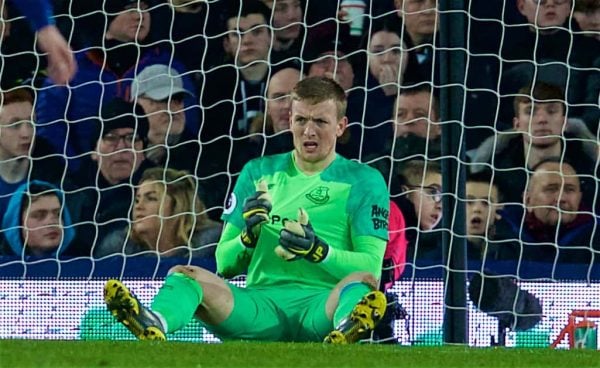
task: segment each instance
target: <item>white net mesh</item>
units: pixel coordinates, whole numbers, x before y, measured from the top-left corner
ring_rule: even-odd
[[[3,4],[0,77],[3,96],[0,111],[0,209],[3,214],[0,277],[6,280],[0,337],[28,338],[126,338],[99,310],[102,279],[113,277],[133,279],[132,288],[146,304],[171,265],[184,263],[215,269],[214,250],[221,230],[220,217],[243,165],[252,158],[292,150],[288,118],[290,89],[302,76],[321,75],[335,78],[347,93],[349,126],[336,147],[340,155],[369,164],[382,172],[401,215],[392,211],[390,237],[381,284],[390,292],[390,313],[370,341],[433,345],[441,343],[445,298],[444,272],[461,271],[445,257],[442,233],[451,234],[450,251],[466,240],[467,277],[479,276],[466,293],[469,345],[548,346],[559,334],[572,310],[596,310],[600,232],[597,215],[600,69],[598,5],[595,1],[540,0],[468,2],[464,10],[437,10],[434,0],[368,1],[269,0],[266,13],[249,1],[240,9],[238,1],[159,1],[97,0],[53,2],[56,24],[75,51],[79,71],[67,86],[57,86],[43,74],[47,59],[14,2]],[[465,190],[465,197],[442,187],[442,161],[464,165],[468,180],[455,183]],[[452,31],[465,36],[465,47],[444,45],[439,20],[462,15],[466,29]],[[445,128],[459,124],[462,139],[447,144],[466,152],[466,159],[442,154]],[[447,116],[449,100],[445,91],[463,99],[460,121]],[[196,324],[176,338],[207,341],[213,340]],[[456,199],[453,219],[441,218],[445,196]],[[150,177],[158,186],[139,186],[142,174],[152,167],[162,167]],[[464,58],[457,75],[446,76],[448,64]],[[58,214],[42,198],[50,191],[57,198]],[[456,220],[466,221],[466,234],[452,233]],[[33,101],[23,94],[23,84],[33,92]],[[35,115],[35,129],[27,122]]]

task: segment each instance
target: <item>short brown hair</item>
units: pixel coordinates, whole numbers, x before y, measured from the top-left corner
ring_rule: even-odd
[[[306,101],[311,104],[317,104],[328,100],[332,100],[335,102],[337,109],[337,118],[340,119],[346,115],[347,101],[345,93],[342,87],[337,82],[330,78],[318,76],[306,78],[298,82],[290,94],[293,101]]]
[[[534,84],[526,86],[520,89],[517,96],[515,96],[513,104],[515,116],[518,116],[519,112],[519,105],[524,104],[531,103],[532,101],[544,103],[556,102],[560,102],[563,109],[563,115],[566,111],[565,98],[565,94],[562,88],[556,85],[544,82],[535,82]]]
[[[34,98],[31,89],[21,86],[1,93],[0,100],[0,106],[3,106],[15,103],[22,102],[28,102],[34,105]]]
[[[405,185],[418,186],[422,185],[423,181],[427,175],[432,174],[441,174],[441,165],[438,161],[424,160],[414,159],[416,160],[411,160],[404,163],[402,170],[400,174],[400,178],[401,184]]]

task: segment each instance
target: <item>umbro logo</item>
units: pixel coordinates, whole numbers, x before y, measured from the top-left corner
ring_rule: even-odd
[[[324,186],[319,186],[308,193],[306,194],[306,198],[313,202],[313,203],[321,205],[322,204],[326,203],[329,199],[329,188]]]

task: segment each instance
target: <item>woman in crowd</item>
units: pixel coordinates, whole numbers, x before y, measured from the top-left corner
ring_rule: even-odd
[[[213,257],[216,244],[220,236],[222,225],[209,219],[204,205],[198,196],[196,183],[193,177],[189,173],[172,169],[152,168],[144,171],[135,195],[131,225],[124,229],[115,232],[107,236],[103,242],[94,250],[94,257],[100,257],[112,254],[121,254],[130,255],[144,253],[169,257]]]

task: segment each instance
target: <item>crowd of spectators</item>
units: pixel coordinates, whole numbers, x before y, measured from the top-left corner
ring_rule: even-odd
[[[188,1],[162,0],[127,0],[53,1],[56,23],[73,49],[78,72],[67,84],[58,84],[45,75],[45,60],[36,49],[34,32],[9,0],[1,4],[0,211],[3,215],[0,254],[23,256],[94,256],[157,254],[164,256],[211,257],[221,229],[220,214],[243,165],[254,157],[293,149],[289,125],[289,92],[303,76],[329,76],[347,91],[349,127],[337,141],[338,154],[374,165],[388,182],[392,201],[405,220],[407,245],[406,263],[417,263],[419,259],[442,261],[441,224],[443,194],[441,164],[442,131],[439,33],[440,13],[435,0],[367,0],[362,35],[350,34],[349,24],[340,17],[337,1],[284,0]],[[469,60],[466,70],[463,130],[469,176],[464,201],[467,208],[468,259],[502,259],[590,263],[600,260],[599,191],[600,3],[594,0],[493,0],[482,8],[474,2],[468,9],[473,21],[467,32]]]

